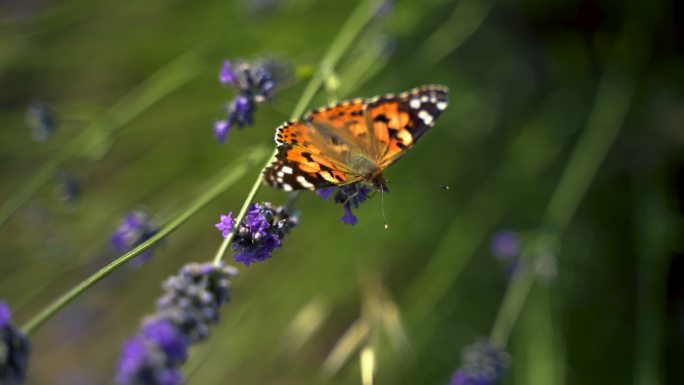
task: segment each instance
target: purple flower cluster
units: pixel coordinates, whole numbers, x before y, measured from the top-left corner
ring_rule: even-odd
[[[53,112],[50,106],[44,102],[40,101],[35,101],[29,107],[26,116],[26,121],[31,131],[31,135],[36,142],[45,142],[53,133],[56,127],[56,123]]]
[[[113,249],[118,253],[124,253],[129,251],[138,246],[153,236],[159,231],[159,227],[147,212],[139,209],[128,214],[121,222],[111,237],[111,244]],[[148,249],[139,255],[136,259],[137,263],[144,263],[152,257],[154,250]]]
[[[117,375],[117,382],[122,385],[142,384],[147,385],[177,385],[183,383],[183,377],[179,370],[180,365],[186,360],[189,345],[205,339],[208,335],[209,325],[219,321],[219,307],[229,300],[230,280],[238,274],[234,268],[222,265],[192,263],[183,267],[178,274],[167,279],[163,285],[165,293],[157,303],[157,313],[145,319],[137,336],[124,343],[123,350],[118,366]]]
[[[510,364],[510,356],[500,347],[488,341],[483,341],[467,347],[462,354],[463,364],[453,375],[449,385],[493,385],[498,384],[504,371]]]
[[[0,384],[19,384],[23,382],[26,373],[30,348],[29,342],[25,335],[14,326],[11,321],[11,312],[8,305],[4,302],[0,302]]]
[[[284,63],[274,60],[262,60],[251,63],[241,60],[231,61],[225,60],[219,74],[220,83],[231,86],[240,94],[226,106],[227,119],[215,122],[214,133],[221,143],[224,143],[231,128],[237,125],[240,128],[252,125],[256,104],[269,102],[277,86],[286,80],[289,75],[289,69]]]
[[[355,225],[358,221],[352,212],[352,208],[358,208],[359,205],[367,200],[370,190],[367,186],[356,183],[348,186],[339,187],[334,197],[335,203],[343,204],[344,210],[344,215],[340,219],[344,224]],[[327,200],[330,195],[335,191],[335,187],[326,188],[317,190],[317,194]]]
[[[262,261],[271,257],[271,252],[280,246],[283,238],[299,221],[299,213],[291,210],[285,206],[274,206],[270,203],[251,204],[245,217],[236,231],[232,243],[233,256],[236,262],[244,264],[248,266],[252,263]],[[216,226],[225,238],[232,231],[235,224],[231,212],[227,215],[221,215],[221,220]]]

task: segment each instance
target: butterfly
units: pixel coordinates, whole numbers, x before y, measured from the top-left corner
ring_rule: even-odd
[[[358,183],[368,184],[381,191],[387,191],[387,182],[383,175],[384,170],[404,155],[432,125],[448,104],[448,88],[440,85],[426,85],[397,95],[389,94],[368,99],[354,99],[314,110],[306,115],[303,121],[289,121],[278,127],[276,134],[277,153],[271,164],[263,171],[263,179],[268,185],[287,191],[306,189],[315,190],[335,186],[346,186]]]

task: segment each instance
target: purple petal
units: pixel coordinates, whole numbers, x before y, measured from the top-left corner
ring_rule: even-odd
[[[356,217],[353,214],[350,207],[347,205],[344,206],[345,213],[341,220],[343,223],[351,225],[355,225],[358,221]]]
[[[4,301],[0,301],[0,329],[5,327],[5,326],[9,324],[11,317],[11,312],[9,306]]]
[[[228,135],[231,126],[229,121],[225,120],[223,120],[215,122],[214,127],[214,134],[221,144],[224,144]]]
[[[231,62],[229,60],[225,60],[221,69],[219,73],[219,79],[220,83],[226,85],[235,83],[235,75],[233,71],[232,70]]]
[[[171,363],[176,364],[185,361],[187,354],[187,340],[174,324],[165,319],[159,319],[147,323],[143,326],[141,335],[158,346],[166,353],[167,358]]]
[[[222,235],[224,238],[228,236],[232,230],[234,225],[234,222],[232,218],[232,212],[229,212],[228,215],[220,215],[220,222],[216,224],[215,225],[215,226],[218,230],[222,232]]]
[[[335,191],[335,187],[327,187],[329,188],[325,188],[319,189],[315,192],[325,200],[327,200],[331,194]]]

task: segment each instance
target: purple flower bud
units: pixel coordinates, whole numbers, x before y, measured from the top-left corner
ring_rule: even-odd
[[[117,376],[117,382],[121,385],[133,385],[137,384],[156,385],[177,385],[182,383],[182,376],[177,369],[166,365],[163,352],[145,341],[143,338],[138,337],[128,341],[124,344],[123,353],[118,365]]]
[[[228,121],[232,124],[237,124],[241,128],[252,125],[253,121],[253,114],[255,110],[253,100],[247,97],[243,96],[237,96],[229,108],[228,117]]]
[[[186,337],[168,320],[164,319],[153,320],[144,324],[141,331],[141,336],[154,344],[160,348],[165,352],[168,361],[172,365],[184,362],[187,356],[187,346],[188,342]]]
[[[219,120],[221,121],[216,121],[214,125],[214,134],[221,144],[224,144],[230,130],[230,121],[224,120]]]
[[[221,84],[227,85],[231,85],[235,84],[236,79],[232,69],[231,63],[229,60],[225,60],[221,69],[219,73],[219,80]]]

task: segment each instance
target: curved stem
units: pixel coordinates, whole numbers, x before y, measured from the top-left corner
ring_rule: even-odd
[[[201,196],[186,210],[163,227],[158,233],[127,253],[118,258],[83,281],[64,294],[26,323],[22,328],[25,334],[31,334],[46,321],[87,289],[139,254],[148,249],[160,240],[175,230],[200,209],[244,176],[255,163],[262,159],[267,151],[265,147],[258,147],[248,152],[247,156],[230,166],[230,170],[222,180]]]
[[[315,74],[309,82],[290,116],[290,120],[296,120],[301,116],[322,84],[325,77],[333,73],[333,69],[343,54],[365,26],[375,15],[375,11],[380,2],[376,0],[365,0],[358,5],[349,17],[321,61]],[[238,214],[234,219],[235,224],[241,223],[249,206],[262,184],[262,171],[271,164],[271,159],[277,155],[277,148],[273,153],[268,162],[264,165],[252,186],[249,193]],[[213,260],[214,264],[219,265],[227,249],[239,226],[237,224],[223,240]]]

